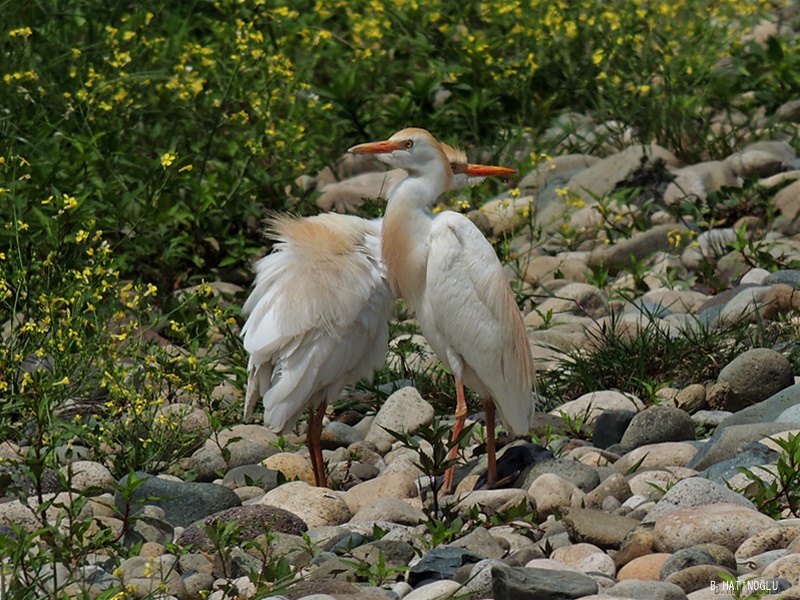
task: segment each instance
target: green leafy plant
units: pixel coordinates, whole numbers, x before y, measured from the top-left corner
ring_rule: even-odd
[[[785,439],[777,438],[771,438],[779,447],[781,451],[774,470],[765,467],[737,468],[752,482],[745,490],[745,494],[750,498],[761,512],[775,519],[779,519],[787,512],[796,517],[800,516],[800,435],[790,435]]]

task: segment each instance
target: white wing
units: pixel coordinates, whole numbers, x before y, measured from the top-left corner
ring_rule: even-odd
[[[442,359],[456,372],[461,367],[466,385],[485,397],[491,397],[507,430],[515,434],[527,433],[533,418],[535,403],[533,392],[533,362],[525,326],[499,261],[489,243],[469,219],[459,213],[445,212],[435,217],[430,234],[430,246],[426,277],[425,305],[435,326],[429,341]]]
[[[278,218],[274,224],[280,242],[272,254],[259,261],[253,291],[243,310],[250,315],[243,329],[244,345],[250,356],[248,368],[248,387],[245,403],[245,420],[251,419],[256,397],[263,397],[266,425],[277,432],[289,431],[307,405],[335,399],[343,387],[371,374],[384,363],[388,339],[388,320],[391,308],[391,297],[379,257],[380,223],[339,215],[322,215],[306,219]]]

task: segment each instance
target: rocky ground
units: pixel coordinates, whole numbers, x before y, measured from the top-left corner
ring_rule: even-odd
[[[374,416],[346,412],[327,422],[323,436],[333,489],[316,488],[302,434],[289,437],[286,451],[280,450],[277,437],[261,425],[242,424],[213,436],[184,463],[198,478],[187,483],[170,476],[149,477],[134,493],[139,518],[126,534],[126,544],[142,543],[138,553],[115,568],[100,551],[91,554],[70,591],[89,590],[90,597],[123,583],[131,597],[252,598],[258,590],[246,574],[276,567],[282,557],[298,572],[299,582],[275,593],[294,600],[486,598],[517,600],[551,598],[711,599],[737,586],[775,598],[800,598],[800,521],[787,511],[777,520],[763,514],[740,492],[753,483],[738,469],[744,466],[771,482],[782,453],[774,438],[800,432],[800,386],[781,348],[755,348],[742,353],[723,368],[717,379],[657,391],[658,401],[600,389],[577,398],[560,398],[558,409],[537,414],[535,433],[557,432],[551,447],[557,458],[515,441],[525,459],[512,465],[518,472],[503,489],[472,491],[486,461],[478,441],[469,448],[455,495],[441,499],[448,515],[435,533],[420,492],[430,485],[417,465],[418,453],[394,440],[381,426],[412,433],[434,421],[434,410],[412,386],[395,391]],[[471,215],[489,236],[507,235],[517,262],[508,273],[531,298],[525,318],[540,370],[556,366],[560,351],[592,348],[592,332],[613,322],[632,331],[654,325],[673,338],[694,330],[795,318],[799,304],[800,270],[753,268],[745,253],[729,248],[742,235],[782,266],[800,258],[800,165],[794,147],[779,136],[747,145],[725,159],[684,166],[664,147],[633,145],[604,157],[570,154],[543,161],[516,186]],[[768,203],[776,215],[725,212],[708,229],[671,209],[688,198],[707,207],[714,192],[756,183],[773,192]],[[92,497],[82,510],[119,532],[122,524],[113,508],[127,505],[108,470],[98,462],[71,462],[74,489]],[[348,162],[352,178],[332,184],[327,174],[305,182],[321,190],[320,206],[347,209],[384,187],[385,175]],[[632,208],[617,214],[616,227],[646,216],[647,227],[623,237],[606,228],[596,199],[625,188],[641,190]],[[0,505],[0,523],[32,531],[38,526],[29,509],[14,499]],[[724,291],[675,284],[693,279],[701,265],[708,265]],[[216,545],[202,526],[236,522],[243,529]],[[186,427],[207,428],[204,413],[188,406],[183,416]],[[615,124],[582,123],[582,139],[615,129]],[[57,563],[39,577],[63,579],[76,566]],[[532,210],[545,234],[537,240],[523,225]],[[782,119],[791,127],[800,103],[781,108]],[[573,429],[577,422],[595,434],[588,441]],[[593,275],[600,267],[608,272],[605,286]],[[425,364],[424,339],[417,339],[421,348],[416,364]],[[51,510],[73,498],[62,491]],[[562,232],[572,231],[574,245],[567,249]],[[13,457],[17,449],[6,443],[2,456]]]

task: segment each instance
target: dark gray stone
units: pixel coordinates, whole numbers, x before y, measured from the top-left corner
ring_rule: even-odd
[[[364,436],[357,430],[353,427],[344,423],[337,421],[332,421],[324,428],[333,433],[340,438],[345,446],[347,446],[364,440]]]
[[[649,444],[674,441],[695,440],[695,428],[690,416],[681,409],[665,406],[652,406],[647,409],[636,414],[624,434],[620,443],[624,448],[632,449]]]
[[[662,566],[660,573],[660,579],[664,580],[672,574],[692,566],[701,565],[713,565],[717,563],[709,552],[695,548],[686,548],[677,551],[668,558]]]
[[[135,490],[130,498],[131,506],[126,506],[126,500],[120,491],[115,493],[115,503],[122,514],[127,514],[131,510],[135,511],[143,503],[157,506],[164,510],[168,522],[173,526],[186,527],[197,521],[215,513],[237,506],[241,506],[241,500],[232,490],[224,486],[211,483],[177,482],[152,476],[145,473],[136,473],[136,477],[145,479]],[[118,484],[124,489],[129,476],[125,475]]]
[[[258,464],[237,466],[226,473],[223,479],[223,484],[229,487],[243,487],[252,485],[260,488],[267,492],[278,486],[278,472]]]
[[[442,580],[451,580],[457,570],[466,564],[479,562],[483,557],[459,548],[447,547],[439,547],[432,550],[427,554],[415,565],[408,571],[408,583],[414,588],[430,582]]]
[[[379,540],[357,547],[349,554],[357,560],[363,561],[371,565],[377,565],[381,557],[385,564],[387,569],[391,569],[408,565],[415,555],[414,547],[408,543],[396,540]]]
[[[555,474],[569,481],[585,492],[589,492],[600,484],[600,476],[592,467],[576,461],[564,459],[550,459],[538,462],[525,469],[517,480],[517,483],[522,482],[522,484],[514,486],[524,489],[528,489],[535,479],[544,474],[549,473]]]
[[[592,439],[593,444],[598,448],[605,449],[620,442],[626,430],[636,413],[635,411],[623,410],[616,409],[606,411],[599,415],[595,422],[592,430],[593,434]]]
[[[492,568],[492,583],[493,599],[498,600],[571,600],[598,593],[599,585],[588,576],[576,572],[522,567],[511,567],[495,565]]]
[[[733,393],[742,407],[758,403],[795,384],[791,364],[784,356],[774,350],[767,348],[753,348],[741,354],[722,369],[718,377],[718,383],[728,383]]]

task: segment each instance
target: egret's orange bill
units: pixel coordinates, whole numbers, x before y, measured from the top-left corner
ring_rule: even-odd
[[[491,165],[471,164],[466,164],[457,170],[469,177],[477,177],[500,176],[516,174],[516,170],[504,167]]]
[[[351,147],[347,152],[359,154],[383,154],[390,153],[394,151],[404,149],[402,141],[392,140],[387,140],[383,141],[380,141],[364,143]]]

